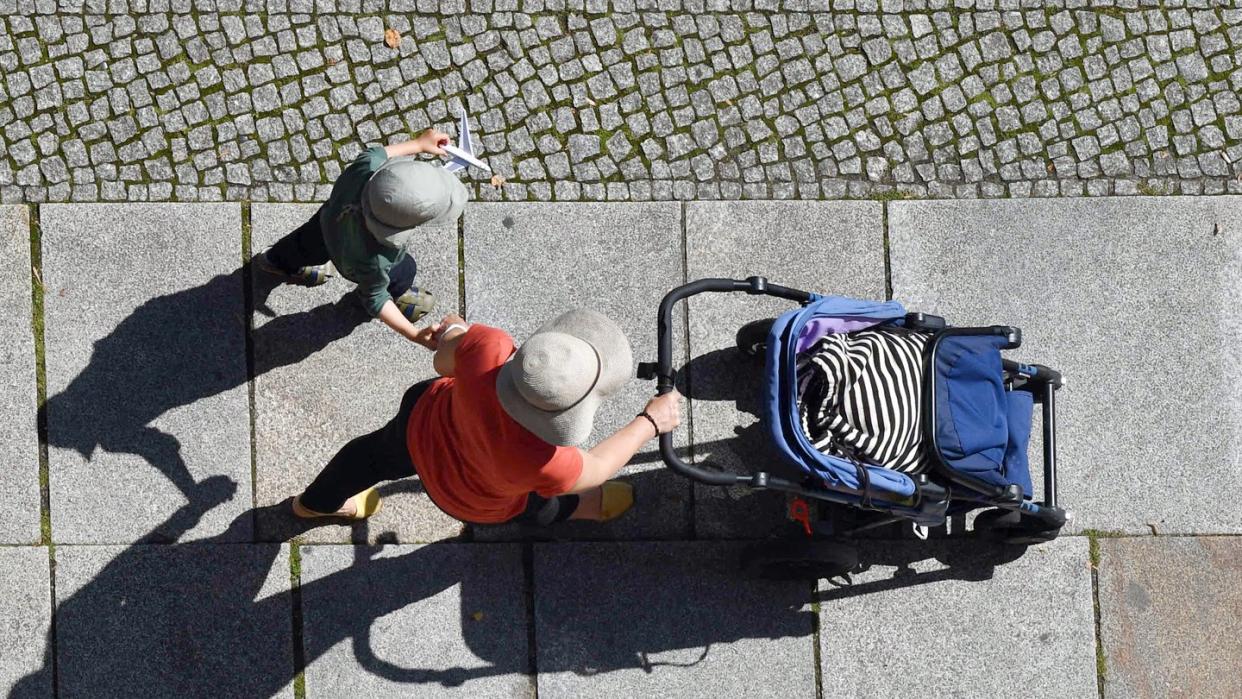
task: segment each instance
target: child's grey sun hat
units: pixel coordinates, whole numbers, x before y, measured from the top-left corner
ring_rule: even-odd
[[[454,225],[468,199],[468,192],[457,177],[438,165],[408,157],[389,158],[371,177],[363,189],[360,204],[367,228],[380,243],[393,248],[403,248],[417,227],[433,227]]]

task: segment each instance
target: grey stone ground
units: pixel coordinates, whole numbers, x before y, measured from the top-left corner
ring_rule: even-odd
[[[987,696],[1006,683],[1021,687],[1026,696],[1075,698],[1094,695],[1097,688],[1093,651],[1092,572],[1086,561],[1088,542],[1077,536],[1041,546],[1012,561],[962,541],[880,544],[870,553],[874,567],[844,588],[821,581],[821,622],[819,640],[824,666],[824,695],[845,697],[944,696]],[[891,653],[892,639],[898,638],[908,653]],[[876,657],[883,657],[884,672],[875,672]],[[976,593],[985,584],[987,594]]]
[[[1012,324],[1024,329],[1024,345],[1014,355],[1059,369],[1066,377],[1059,431],[1063,487],[1076,496],[1077,527],[1146,533],[1237,533],[1242,527],[1242,514],[1218,494],[1218,482],[1233,480],[1242,464],[1242,446],[1238,441],[1238,385],[1242,372],[1234,347],[1239,315],[1242,201],[1230,197],[1187,199],[1134,198],[1099,201],[892,203],[889,216],[894,296],[917,308],[933,308],[959,325]],[[1188,464],[1194,464],[1195,478],[1183,478]]]
[[[0,0],[0,500],[0,691],[12,696],[546,696],[996,696],[999,686],[1046,697],[1237,696],[1240,518],[1228,495],[1242,476],[1242,198],[1098,195],[1242,194],[1242,9],[1212,0]],[[782,497],[690,485],[646,450],[624,474],[639,492],[635,512],[609,527],[577,523],[548,532],[464,526],[437,512],[414,479],[384,486],[385,510],[366,525],[301,527],[289,521],[288,501],[344,441],[387,420],[406,386],[431,374],[429,355],[361,315],[340,279],[316,290],[275,285],[246,260],[309,217],[346,161],[367,145],[396,141],[429,123],[451,131],[464,102],[487,160],[509,181],[499,190],[471,172],[474,199],[457,230],[429,231],[418,247],[419,280],[448,310],[528,336],[543,320],[579,302],[613,314],[633,339],[636,362],[655,359],[655,309],[664,291],[690,278],[752,274],[826,293],[899,299],[956,323],[1013,323],[1026,330],[1019,356],[1066,373],[1059,414],[1061,500],[1075,515],[1061,540],[1025,550],[984,547],[956,525],[924,542],[884,535],[863,546],[853,584],[757,582],[736,571],[737,555],[784,522]],[[757,367],[731,349],[738,325],[788,308],[779,301],[699,296],[676,316],[679,386],[690,399],[677,443],[686,458],[737,470],[775,465],[757,416]],[[636,382],[601,413],[597,438],[638,411],[652,386]]]
[[[681,206],[675,202],[620,204],[550,204],[516,207],[499,204],[476,205],[464,216],[464,261],[466,273],[466,303],[471,319],[512,330],[519,342],[560,313],[586,304],[617,320],[628,337],[636,361],[654,361],[656,352],[656,328],[652,311],[661,299],[668,281],[682,279],[681,236]],[[635,504],[640,517],[622,519],[603,528],[570,523],[561,528],[566,536],[587,528],[610,538],[682,538],[690,533],[689,482],[664,469],[652,442],[623,473],[644,494]],[[601,408],[591,441],[599,441],[630,421],[654,391],[651,385],[633,381]],[[480,537],[512,536],[510,527],[479,529]]]
[[[0,390],[0,497],[10,505],[0,510],[0,537],[9,542],[32,543],[39,541],[38,511],[39,507],[37,441],[37,432],[31,429],[36,423],[37,395],[35,388],[34,336],[30,331],[31,301],[30,247],[29,242],[30,229],[28,213],[24,207],[0,206],[0,339]]]
[[[397,139],[428,125],[450,126],[465,102],[493,164],[510,182],[501,192],[479,182],[478,197],[517,200],[584,200],[837,198],[893,189],[940,197],[1242,192],[1241,11],[1225,0],[591,0],[110,0],[4,0],[0,16],[0,202],[198,200],[313,201],[363,144]],[[402,36],[396,49],[383,44],[389,27]]]
[[[315,289],[291,286],[274,286],[271,277],[255,270],[253,279],[254,303],[256,503],[261,506],[283,503],[310,483],[324,463],[348,440],[382,426],[396,413],[403,393],[413,382],[432,375],[430,352],[397,338],[383,325],[372,322],[348,292],[352,284],[339,278]],[[303,533],[303,540],[342,542],[391,530],[403,541],[430,541],[460,535],[461,525],[439,511],[413,482],[386,488],[384,510],[366,527],[353,532],[340,528],[316,529]],[[455,231],[428,231],[419,253],[419,284],[436,294],[440,306],[447,312],[458,309],[457,241]],[[256,253],[305,222],[318,208],[310,205],[253,205],[250,242]],[[282,541],[289,536],[287,517],[261,517],[257,523],[263,540]]]
[[[339,696],[362,687],[371,695],[463,693],[504,696],[633,693],[686,696],[764,695],[884,696],[917,692],[987,697],[1000,682],[1016,682],[1044,696],[1138,696],[1192,690],[1228,696],[1237,663],[1234,569],[1240,523],[1218,493],[1239,476],[1237,349],[1225,341],[1237,327],[1239,199],[1221,197],[1030,202],[721,202],[598,204],[473,204],[459,230],[430,233],[419,252],[423,284],[472,319],[511,326],[518,337],[581,297],[615,314],[634,339],[637,360],[652,359],[656,300],[687,277],[756,274],[825,292],[896,298],[959,322],[1015,322],[1027,330],[1021,357],[1062,368],[1070,379],[1061,399],[1061,499],[1076,514],[1065,539],[1027,550],[995,549],[957,535],[925,542],[876,540],[861,549],[865,568],[848,586],[757,583],[735,570],[738,553],[782,522],[783,499],[690,487],[646,455],[626,474],[639,491],[638,516],[614,526],[567,526],[532,544],[521,530],[459,526],[434,511],[413,480],[385,488],[388,509],[365,527],[292,527],[286,502],[341,441],[383,422],[405,386],[429,373],[426,353],[359,317],[341,280],[320,288],[276,287],[243,265],[244,250],[257,251],[312,213],[306,204],[50,205],[28,210],[41,233],[36,283],[46,322],[50,495],[36,512],[16,513],[15,545],[46,516],[55,547],[0,547],[12,594],[4,595],[5,652],[0,677],[16,696],[122,695],[139,681],[153,694],[201,695],[206,686],[241,695]],[[773,464],[753,415],[754,368],[728,349],[735,326],[785,308],[743,297],[696,299],[683,319],[688,455],[738,468]],[[174,487],[168,457],[183,458],[193,479]],[[5,473],[21,489],[39,485],[33,470]],[[634,385],[618,401],[639,404],[651,386]],[[634,405],[601,416],[619,422]]]
[[[805,203],[795,202],[716,203],[696,202],[686,206],[687,277],[693,279],[708,277],[744,278],[758,273],[778,284],[864,298],[884,297],[882,205],[876,202]],[[774,317],[791,308],[791,303],[773,298],[718,294],[699,296],[689,301],[692,358],[690,368],[694,458],[739,473],[762,466],[779,469],[779,457],[760,423],[761,361],[745,357],[734,350],[736,329],[749,321]],[[782,520],[784,497],[739,487],[717,488],[695,484],[696,531],[703,536],[746,538]]]
[[[0,665],[0,687],[8,689],[23,681],[31,696],[50,696],[52,689],[51,673],[39,673],[40,666],[45,664],[46,638],[51,625],[52,608],[49,592],[51,583],[47,549],[43,547],[0,547],[0,568],[6,572],[0,579],[0,654],[4,660]]]
[[[409,691],[411,681],[419,683],[429,692],[479,696],[525,696],[531,692],[532,680],[527,674],[529,653],[521,546],[509,544],[445,544],[426,546],[347,547],[343,546],[309,546],[302,549],[302,597],[306,618],[305,651],[308,662],[306,682],[308,696],[395,696]],[[356,600],[350,605],[339,604],[341,599]]]
[[[250,500],[249,423],[247,416],[246,324],[239,235],[241,206],[234,204],[182,204],[153,206],[100,204],[91,206],[50,205],[41,209],[47,384],[47,413],[51,506],[61,514],[53,520],[53,539],[59,543],[129,543],[145,535],[163,537],[154,525],[191,496],[198,480],[221,473],[241,485],[241,496],[209,514],[190,535],[202,538],[220,533]],[[249,529],[231,530],[238,540],[251,540]]]
[[[1154,696],[1180,694],[1191,696],[1235,696],[1242,686],[1235,670],[1242,649],[1242,601],[1237,581],[1242,572],[1237,538],[1178,537],[1156,539],[1107,539],[1100,543],[1100,578],[1101,638],[1109,660],[1108,669],[1112,679],[1105,687],[1104,697]]]

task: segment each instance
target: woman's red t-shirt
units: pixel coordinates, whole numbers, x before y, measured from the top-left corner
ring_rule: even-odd
[[[512,337],[497,328],[474,324],[464,333],[455,350],[454,376],[435,381],[417,402],[410,415],[406,435],[408,450],[424,487],[434,503],[453,517],[473,523],[499,523],[523,513],[531,491],[548,498],[568,492],[579,479],[583,467],[582,454],[577,448],[549,445],[521,426],[504,411],[495,393],[498,371],[516,350]]]

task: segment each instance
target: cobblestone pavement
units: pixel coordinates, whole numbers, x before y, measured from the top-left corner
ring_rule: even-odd
[[[462,101],[468,105],[489,161],[509,182],[499,191],[480,179],[475,185],[480,199],[615,200],[873,196],[894,189],[916,196],[968,197],[1241,192],[1242,188],[1242,9],[1210,0],[882,0],[701,1],[697,0],[506,0],[270,1],[161,0],[109,1],[0,0],[0,200],[8,203],[77,200],[316,200],[347,160],[366,144],[392,141],[428,124],[450,129]],[[395,49],[383,43],[388,27],[402,36]]]

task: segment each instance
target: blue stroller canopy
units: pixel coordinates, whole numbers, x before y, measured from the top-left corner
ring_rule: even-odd
[[[858,490],[862,488],[857,467],[847,460],[817,451],[802,429],[798,413],[796,362],[797,339],[803,327],[812,320],[827,318],[886,321],[904,318],[906,311],[900,302],[870,302],[836,296],[826,296],[813,301],[805,307],[785,313],[775,321],[769,333],[765,366],[766,393],[764,403],[768,430],[777,448],[788,463],[831,487]],[[904,497],[914,496],[914,482],[906,474],[873,466],[864,466],[872,489]]]

